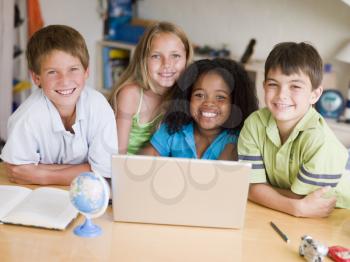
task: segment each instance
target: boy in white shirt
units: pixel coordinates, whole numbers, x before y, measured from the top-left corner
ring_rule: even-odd
[[[91,170],[109,178],[111,174],[111,155],[117,153],[117,134],[115,120],[113,111],[104,97],[95,90],[85,87],[85,82],[89,73],[89,56],[85,41],[78,31],[70,27],[62,25],[51,25],[40,30],[33,35],[27,45],[27,53],[28,66],[34,83],[39,87],[16,111],[10,118],[8,124],[8,139],[1,153],[1,157],[6,164],[7,172],[10,181],[22,184],[46,184],[69,185],[74,178],[82,172]]]

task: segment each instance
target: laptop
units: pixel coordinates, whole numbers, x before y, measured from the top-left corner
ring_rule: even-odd
[[[249,177],[251,168],[250,164],[231,161],[190,159],[163,157],[145,156],[116,155],[112,156],[112,195],[113,217],[114,221],[193,226],[227,228],[243,228],[249,183]]]

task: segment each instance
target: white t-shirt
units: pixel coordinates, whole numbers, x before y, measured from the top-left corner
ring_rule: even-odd
[[[76,106],[76,119],[73,126],[74,134],[65,129],[60,116],[56,108],[52,103],[44,94],[42,89],[35,90],[28,98],[10,117],[8,123],[8,139],[1,153],[1,158],[6,162],[17,165],[28,164],[79,164],[88,162],[93,170],[105,177],[111,177],[111,155],[117,153],[117,136],[116,123],[113,111],[104,97],[97,91],[91,88],[85,87],[81,94]]]

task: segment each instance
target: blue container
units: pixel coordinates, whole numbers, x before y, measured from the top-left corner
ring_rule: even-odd
[[[113,18],[117,17],[126,16],[132,17],[132,0],[109,0],[108,3],[108,17]]]
[[[130,0],[109,0],[108,3],[108,17],[106,23],[107,30],[105,32],[107,40],[108,39],[112,39],[112,40],[116,38],[117,31],[120,31],[120,27],[124,25],[125,24],[129,24],[132,18],[132,1]]]
[[[114,25],[112,30],[112,27],[110,30],[114,31],[105,38],[108,40],[121,41],[133,44],[137,44],[140,38],[143,34],[145,30],[145,27],[128,24],[124,24],[120,25]]]

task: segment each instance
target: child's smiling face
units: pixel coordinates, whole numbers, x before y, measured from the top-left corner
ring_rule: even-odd
[[[42,88],[45,94],[56,107],[59,112],[74,109],[81,92],[85,85],[85,81],[88,76],[88,70],[85,70],[79,58],[73,56],[63,51],[55,50],[42,58],[39,75],[32,72],[32,76],[34,83]]]
[[[148,59],[147,60],[147,66],[150,77],[157,89],[158,93],[164,93],[169,88],[173,86],[175,82],[179,77],[181,73],[185,68],[186,64],[186,50],[184,45],[180,38],[174,34],[170,33],[161,33],[153,38]]]
[[[322,93],[322,89],[320,87],[313,90],[310,78],[302,72],[286,75],[282,72],[280,68],[277,68],[268,72],[267,78],[264,83],[265,97],[265,102],[267,107],[275,119],[278,127],[281,128],[288,127],[290,128],[295,126],[306,113],[313,104],[315,104]]]
[[[231,91],[229,87],[222,77],[217,72],[209,72],[200,76],[193,87],[190,103],[190,112],[196,124],[197,128],[202,129],[200,130],[220,133],[224,124],[230,116],[231,110]]]

